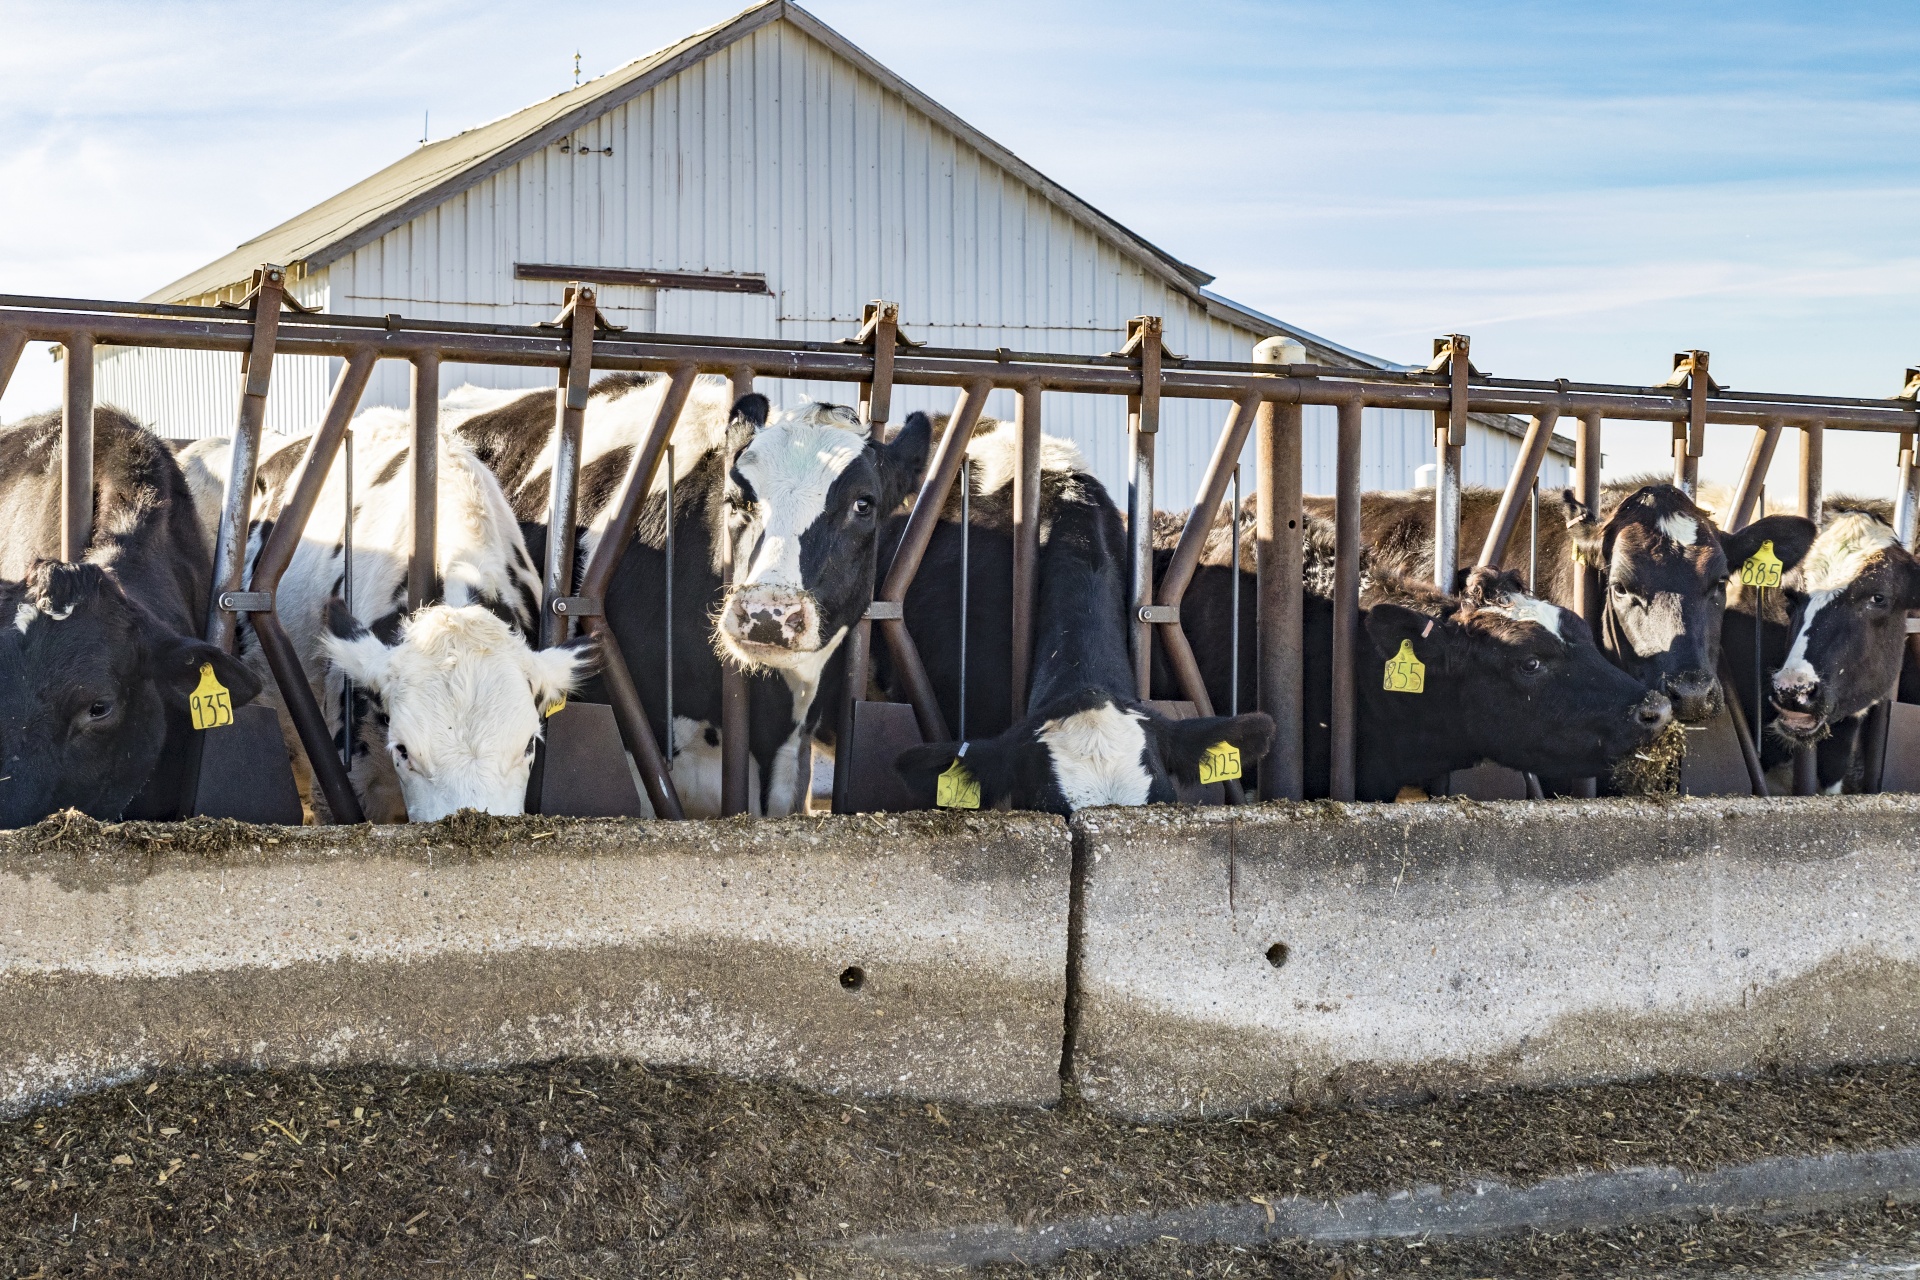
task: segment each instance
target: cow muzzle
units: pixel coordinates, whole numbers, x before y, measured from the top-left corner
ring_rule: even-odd
[[[812,594],[790,588],[748,587],[735,592],[722,614],[721,628],[730,644],[745,657],[777,665],[780,657],[811,652],[819,647],[819,611]]]
[[[1672,703],[1674,716],[1683,723],[1694,724],[1703,722],[1718,714],[1723,706],[1719,680],[1711,673],[1695,670],[1670,676],[1664,682],[1665,691]]]
[[[1825,735],[1827,710],[1824,688],[1817,678],[1810,679],[1797,673],[1790,674],[1783,672],[1775,678],[1771,702],[1776,712],[1775,728],[1783,736],[1802,745],[1812,742]]]
[[[1631,713],[1635,724],[1643,736],[1643,741],[1651,741],[1663,733],[1674,717],[1672,704],[1666,695],[1657,691],[1651,691],[1632,708]]]

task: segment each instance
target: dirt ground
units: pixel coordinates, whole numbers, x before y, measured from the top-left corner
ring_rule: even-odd
[[[1389,1108],[1325,1107],[1147,1127],[1101,1116],[1072,1103],[1045,1112],[826,1096],[792,1086],[594,1061],[564,1061],[534,1068],[454,1073],[361,1068],[319,1072],[190,1072],[143,1079],[0,1124],[0,1275],[335,1276],[609,1277],[639,1274],[712,1278],[903,1275],[902,1267],[850,1254],[842,1242],[870,1234],[980,1221],[1039,1221],[1262,1195],[1335,1195],[1428,1182],[1456,1185],[1489,1176],[1521,1183],[1572,1170],[1663,1164],[1700,1168],[1774,1155],[1881,1148],[1920,1142],[1920,1067],[1888,1066],[1736,1083],[1677,1079],[1549,1092],[1512,1092]],[[1912,1207],[1876,1206],[1855,1214],[1481,1241],[1324,1248],[1284,1245],[1260,1252],[1162,1243],[1119,1255],[1071,1255],[1047,1273],[1064,1277],[1720,1275],[1847,1258],[1920,1256],[1920,1216]]]

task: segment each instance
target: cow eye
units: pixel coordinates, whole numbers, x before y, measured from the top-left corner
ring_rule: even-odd
[[[863,518],[869,516],[873,511],[875,504],[874,499],[869,495],[863,495],[855,500],[852,510],[855,515]]]
[[[1875,607],[1883,607],[1887,604],[1888,600],[1887,596],[1881,593],[1875,593],[1869,595],[1869,604]]]
[[[397,766],[410,767],[411,763],[410,755],[405,745],[400,743],[395,743],[390,745],[390,751]]]
[[[114,704],[111,699],[101,698],[93,701],[88,708],[87,714],[90,721],[98,721],[103,720],[111,716],[114,710]]]
[[[1523,673],[1531,675],[1541,671],[1544,662],[1537,656],[1529,655],[1519,661],[1519,668]]]

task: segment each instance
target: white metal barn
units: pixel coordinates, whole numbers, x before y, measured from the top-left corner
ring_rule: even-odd
[[[255,265],[283,263],[300,302],[336,313],[528,324],[553,317],[567,279],[594,279],[614,320],[640,331],[829,340],[853,335],[868,299],[896,299],[909,336],[943,346],[1096,353],[1119,349],[1130,316],[1162,315],[1167,351],[1201,359],[1245,360],[1263,337],[1295,335],[1316,360],[1389,366],[1209,292],[1211,277],[1145,241],[971,127],[789,0],[768,0],[731,20],[541,103],[421,149],[148,297],[148,301],[209,303],[241,297]],[[238,355],[122,348],[99,353],[98,392],[175,438],[229,433],[238,403]],[[1226,405],[1168,400],[1163,407],[1159,506],[1184,507],[1196,489]],[[1048,395],[1047,430],[1076,438],[1105,482],[1124,494],[1126,436],[1122,408],[1113,398]],[[1429,414],[1370,410],[1362,480],[1367,488],[1407,488],[1432,454]],[[277,359],[268,426],[297,433],[317,424],[338,362],[316,357]],[[1475,416],[1463,457],[1467,483],[1501,484],[1519,449],[1517,424]],[[1333,410],[1309,407],[1305,481],[1310,492],[1333,490]],[[547,385],[551,371],[448,364],[442,390],[466,381],[493,386]],[[405,405],[408,370],[384,361],[362,403]],[[852,399],[850,387],[796,384],[764,388],[777,398]],[[945,406],[951,394],[902,386],[897,411]],[[1558,440],[1541,473],[1544,485],[1564,484],[1571,452]]]

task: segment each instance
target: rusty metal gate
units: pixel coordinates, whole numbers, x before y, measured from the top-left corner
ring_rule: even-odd
[[[1135,319],[1123,351],[1101,356],[942,349],[905,344],[895,303],[870,304],[860,332],[839,343],[623,333],[601,319],[590,285],[572,284],[556,321],[533,327],[304,313],[286,297],[283,269],[265,265],[243,303],[223,308],[0,295],[0,392],[29,341],[65,346],[61,558],[78,559],[91,539],[93,349],[105,345],[241,352],[244,383],[215,555],[207,638],[231,648],[239,614],[250,615],[310,766],[337,821],[358,821],[361,810],[275,607],[275,595],[377,360],[406,360],[412,368],[410,608],[428,603],[434,580],[439,367],[445,362],[552,367],[557,373],[556,452],[539,642],[560,643],[579,625],[600,639],[615,722],[658,816],[684,816],[667,761],[604,614],[605,594],[697,374],[723,374],[742,395],[760,378],[802,378],[856,385],[865,418],[884,434],[896,384],[956,388],[948,429],[930,460],[893,561],[849,647],[845,733],[871,657],[871,625],[878,623],[923,737],[946,737],[946,726],[902,609],[991,390],[1016,393],[1011,712],[1022,716],[1031,666],[1039,527],[1041,400],[1045,392],[1124,396],[1129,404],[1132,639],[1139,696],[1145,699],[1155,629],[1183,695],[1204,715],[1214,711],[1179,621],[1181,603],[1250,437],[1254,442],[1257,674],[1253,705],[1275,718],[1279,736],[1257,779],[1262,798],[1302,796],[1302,406],[1334,405],[1338,422],[1330,792],[1352,799],[1355,755],[1352,642],[1359,624],[1361,415],[1367,407],[1431,411],[1435,421],[1435,583],[1450,587],[1459,559],[1461,455],[1469,413],[1526,415],[1532,422],[1479,561],[1496,564],[1513,536],[1558,420],[1576,418],[1576,497],[1597,504],[1602,423],[1607,419],[1671,423],[1676,483],[1693,492],[1708,423],[1753,426],[1756,434],[1728,527],[1751,519],[1774,450],[1785,429],[1801,432],[1800,510],[1818,520],[1826,430],[1888,432],[1900,436],[1898,533],[1911,544],[1920,476],[1913,459],[1920,374],[1910,369],[1899,396],[1873,399],[1728,392],[1710,381],[1706,352],[1681,353],[1663,384],[1639,386],[1486,377],[1472,368],[1466,336],[1438,338],[1427,368],[1401,371],[1309,364],[1300,348],[1269,341],[1251,363],[1187,360],[1164,351],[1157,317]],[[652,371],[668,377],[666,397],[624,476],[608,525],[573,594],[573,539],[551,533],[575,527],[581,436],[592,371]],[[338,357],[344,364],[251,581],[240,581],[267,394],[276,353]],[[1160,404],[1165,397],[1225,401],[1231,409],[1169,565],[1155,581],[1150,522]],[[723,696],[723,812],[747,811],[746,680],[730,672]],[[1593,622],[1600,607],[1598,578],[1587,572],[1576,607]],[[1887,703],[1875,712],[1884,743]]]

